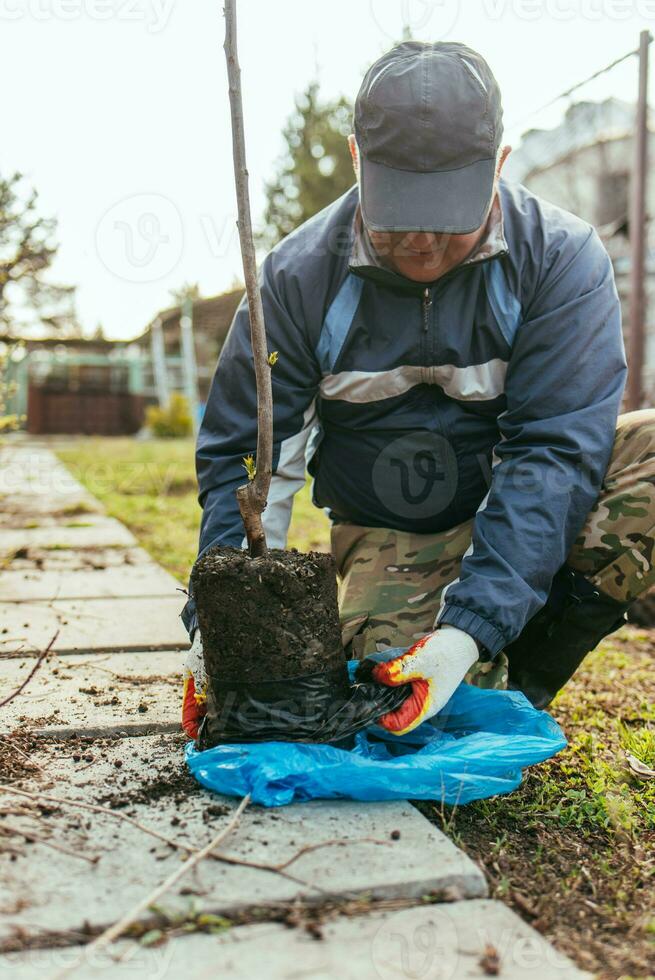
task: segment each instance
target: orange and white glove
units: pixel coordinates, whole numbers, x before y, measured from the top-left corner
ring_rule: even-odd
[[[207,680],[204,663],[203,647],[199,629],[197,629],[186,659],[184,670],[183,703],[182,710],[182,726],[187,735],[194,740],[197,738],[200,723],[206,712],[206,700]]]
[[[377,723],[395,735],[403,735],[440,711],[451,697],[471,667],[480,658],[476,641],[468,634],[454,627],[444,625],[421,639],[405,653],[388,661],[377,664],[372,671],[373,678],[378,682],[391,686],[411,684],[412,692],[398,710],[383,715]]]

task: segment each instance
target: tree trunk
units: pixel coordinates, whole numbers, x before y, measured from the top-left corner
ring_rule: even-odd
[[[251,339],[256,379],[258,426],[257,432],[256,469],[255,478],[237,490],[237,498],[246,533],[251,557],[261,557],[267,550],[266,539],[261,517],[266,505],[272,470],[273,416],[272,385],[263,309],[259,287],[249,199],[241,86],[237,47],[236,0],[225,0],[226,31],[224,48],[227,64],[232,127],[234,168],[238,213],[238,226],[251,330]]]

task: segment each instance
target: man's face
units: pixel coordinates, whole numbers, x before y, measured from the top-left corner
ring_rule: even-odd
[[[439,278],[464,261],[473,251],[483,235],[486,224],[486,217],[480,228],[468,234],[457,234],[409,231],[403,232],[378,232],[367,229],[372,245],[381,260],[387,267],[408,279],[421,283],[427,283]],[[360,178],[359,155],[355,135],[350,135],[348,139],[354,169],[358,182]],[[505,145],[499,154],[496,171],[496,181],[499,177],[503,166],[511,150],[511,146]]]
[[[481,237],[484,229],[484,225],[472,233],[455,235],[446,233],[418,232],[414,231],[402,232],[379,232],[368,230],[370,240],[381,261],[391,269],[408,279],[421,283],[427,283],[439,278],[461,263],[471,254]]]

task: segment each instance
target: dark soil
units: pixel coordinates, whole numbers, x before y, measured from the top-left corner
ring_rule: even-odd
[[[192,576],[192,587],[196,602],[208,675],[219,676],[225,683],[264,680],[276,680],[325,671],[345,665],[337,605],[336,571],[333,557],[325,553],[272,550],[263,558],[251,559],[245,551],[232,548],[213,548],[197,563]]]
[[[28,731],[17,730],[0,736],[0,783],[9,784],[35,774],[39,771],[37,766],[31,762],[30,755],[37,747],[34,736]]]
[[[129,791],[121,791],[103,796],[98,800],[100,804],[115,809],[120,809],[137,804],[155,804],[163,800],[173,800],[177,803],[182,803],[190,797],[200,794],[204,791],[189,772],[185,764],[171,764],[165,775],[156,775],[149,779],[143,779],[136,788]],[[120,779],[116,783],[128,783],[128,778]]]

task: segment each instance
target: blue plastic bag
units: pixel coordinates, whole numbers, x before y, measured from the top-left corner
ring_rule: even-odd
[[[242,797],[250,793],[253,802],[268,807],[321,798],[342,798],[368,801],[398,799],[431,799],[454,805],[513,791],[520,785],[523,768],[553,756],[567,744],[559,725],[547,713],[535,709],[520,692],[485,690],[462,683],[441,713],[405,736],[394,736],[375,725],[356,735],[354,748],[347,750],[324,744],[278,742],[220,745],[199,753],[191,742],[184,751],[190,771],[201,785],[222,794]],[[352,660],[349,667],[353,674],[358,662]],[[402,651],[386,651],[385,659]]]

